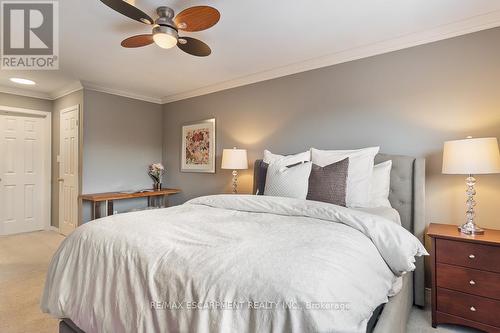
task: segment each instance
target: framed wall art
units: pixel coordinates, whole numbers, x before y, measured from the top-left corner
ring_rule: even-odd
[[[213,118],[197,122],[186,124],[182,126],[181,168],[182,173],[183,172],[215,173],[216,140],[215,137],[215,118]]]

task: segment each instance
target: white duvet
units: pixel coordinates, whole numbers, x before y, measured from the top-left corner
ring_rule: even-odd
[[[378,216],[325,203],[277,197],[219,195],[198,198],[178,207],[116,215],[90,222],[76,229],[62,244],[54,256],[49,268],[41,306],[43,311],[60,318],[70,318],[86,332],[364,332],[372,311],[386,301],[394,277],[414,269],[414,257],[426,254],[424,247],[413,235],[397,224]]]

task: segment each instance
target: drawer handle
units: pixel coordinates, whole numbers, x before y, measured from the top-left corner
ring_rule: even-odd
[[[470,254],[469,257],[471,259],[475,259],[475,255],[474,254]]]
[[[470,280],[469,283],[470,285],[474,285],[477,283],[473,280]]]
[[[473,306],[471,306],[470,309],[470,311],[475,312],[476,312],[476,308]]]

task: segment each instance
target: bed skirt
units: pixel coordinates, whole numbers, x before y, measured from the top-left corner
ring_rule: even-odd
[[[403,278],[403,285],[401,291],[395,296],[390,298],[389,302],[378,307],[374,312],[367,326],[367,333],[384,333],[388,332],[395,333],[402,333],[406,332],[406,327],[413,303],[413,274],[406,274]],[[59,322],[59,333],[86,333],[80,329],[69,319],[65,318]]]

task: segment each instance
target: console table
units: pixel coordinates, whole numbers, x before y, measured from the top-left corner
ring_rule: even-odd
[[[133,192],[110,192],[106,193],[84,194],[80,196],[81,200],[91,202],[91,216],[92,220],[96,219],[101,217],[100,209],[101,207],[101,203],[105,203],[107,208],[106,209],[107,215],[113,215],[113,202],[116,200],[139,198],[148,198],[148,207],[152,207],[152,198],[160,198],[165,206],[166,200],[168,196],[182,192],[178,189],[162,189],[160,190],[148,190]]]

